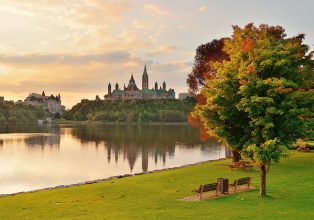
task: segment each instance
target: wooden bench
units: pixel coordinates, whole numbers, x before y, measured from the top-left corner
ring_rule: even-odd
[[[237,189],[238,186],[243,185],[247,185],[247,189],[249,190],[250,189],[251,181],[252,178],[250,177],[244,177],[246,178],[242,178],[235,180],[233,184],[229,184],[229,185],[234,187],[234,193],[236,193]]]
[[[249,164],[251,163],[247,161],[237,161],[239,162],[235,162],[231,165],[229,165],[232,169],[235,168],[245,168],[243,169],[247,168],[251,168],[252,170],[253,166],[254,165]]]
[[[217,183],[210,183],[212,184],[208,184],[200,185],[200,186],[198,190],[194,190],[191,192],[195,192],[198,193],[200,199],[202,199],[202,196],[203,192],[214,191],[215,191],[215,195],[217,198],[218,194],[219,184]]]

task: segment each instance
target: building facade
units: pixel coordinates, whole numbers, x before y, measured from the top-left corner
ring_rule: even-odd
[[[180,99],[178,100],[183,100],[189,97],[192,97],[190,98],[195,97],[189,93],[179,93],[178,98]]]
[[[61,105],[61,98],[60,94],[57,96],[52,96],[54,95],[48,96],[46,96],[44,90],[42,94],[32,93],[26,98],[24,102],[27,104],[35,106],[41,106],[45,108],[51,113],[57,113],[62,114],[62,113],[64,110],[64,106]]]
[[[132,74],[127,87],[124,84],[124,88],[120,90],[118,83],[115,84],[115,88],[112,90],[110,82],[108,85],[108,93],[109,94],[105,95],[105,99],[110,100],[123,100],[142,99],[146,100],[153,99],[175,99],[175,91],[171,88],[167,90],[165,81],[164,83],[163,81],[162,88],[161,85],[158,89],[158,84],[156,81],[153,88],[149,90],[149,79],[147,71],[146,65],[145,65],[142,77],[142,90],[139,89],[136,84],[134,79],[133,74]]]

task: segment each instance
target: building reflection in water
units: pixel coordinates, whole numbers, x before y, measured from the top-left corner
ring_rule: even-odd
[[[203,153],[210,152],[213,147],[221,146],[214,138],[204,143],[200,142],[198,130],[190,127],[191,126],[168,126],[146,125],[126,125],[91,126],[85,125],[87,126],[72,127],[72,135],[78,139],[81,142],[82,146],[94,146],[97,148],[102,145],[106,148],[108,164],[110,163],[113,156],[116,164],[120,158],[127,160],[132,173],[135,164],[138,158],[141,158],[143,172],[148,172],[148,167],[149,157],[153,158],[156,165],[160,160],[165,167],[167,157],[170,158],[174,157],[176,147],[189,148],[187,149],[200,148]],[[226,156],[225,148],[221,147],[222,154],[221,158]]]
[[[40,148],[43,149],[46,147],[58,149],[60,147],[61,135],[61,128],[58,126],[47,125],[43,126],[34,125],[5,125],[0,128],[0,133],[4,134],[6,133],[10,134],[5,136],[5,139],[0,139],[0,148],[6,143],[11,143],[15,142],[20,145],[23,141],[25,145],[31,149],[32,148],[42,147]]]
[[[175,152],[181,149],[188,150],[199,149],[202,154],[219,154],[218,158],[222,158],[230,156],[231,152],[224,147],[215,139],[211,139],[203,143],[200,141],[198,129],[193,128],[189,126],[175,126],[147,125],[75,125],[71,126],[47,125],[42,126],[34,125],[22,126],[9,125],[0,127],[0,133],[5,133],[26,134],[19,136],[14,136],[14,139],[8,139],[2,140],[0,137],[0,149],[6,144],[13,141],[17,143],[22,141],[30,150],[43,149],[41,150],[50,149],[59,150],[62,137],[62,135],[69,136],[78,140],[82,148],[94,146],[95,148],[104,147],[107,154],[107,162],[110,163],[114,161],[116,164],[120,160],[127,161],[131,172],[133,172],[134,167],[138,159],[141,159],[141,165],[143,173],[149,171],[149,161],[156,164],[161,162],[165,168],[167,159],[175,157]],[[182,158],[187,163],[189,163],[189,158]]]
[[[153,126],[143,125],[139,126],[93,125],[9,125],[0,127],[0,193],[9,193],[75,183],[114,176],[140,172],[145,172],[157,169],[168,168],[209,160],[224,158],[227,154],[224,147],[213,138],[203,144],[199,138],[199,131],[188,126]]]
[[[59,149],[60,145],[61,137],[61,128],[57,126],[47,126],[45,132],[47,134],[42,135],[34,136],[29,137],[25,139],[25,145],[32,148],[32,147],[36,147],[40,146],[43,150],[46,147],[52,148]]]

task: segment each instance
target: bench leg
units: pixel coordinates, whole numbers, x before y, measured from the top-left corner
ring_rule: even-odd
[[[204,185],[201,186],[200,197],[200,201],[202,198],[203,191],[204,189]]]

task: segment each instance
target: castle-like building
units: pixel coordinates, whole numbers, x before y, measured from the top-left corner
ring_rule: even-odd
[[[112,92],[111,85],[109,82],[108,89],[108,93],[109,94],[105,95],[105,99],[110,100],[120,100],[141,99],[175,99],[175,91],[172,89],[167,90],[165,80],[163,83],[162,88],[161,85],[158,89],[158,84],[156,81],[153,88],[149,90],[149,79],[147,71],[146,65],[145,65],[142,77],[142,90],[139,89],[136,84],[134,79],[133,74],[132,74],[127,87],[126,88],[125,84],[123,90],[119,88],[119,87],[118,83],[115,84],[115,88]]]
[[[53,113],[57,113],[62,114],[62,113],[65,109],[66,108],[62,105],[61,104],[61,98],[60,94],[56,96],[50,95],[52,96],[46,96],[44,91],[43,90],[42,94],[32,93],[24,100],[24,103],[35,106],[41,106],[45,108],[50,112]]]

